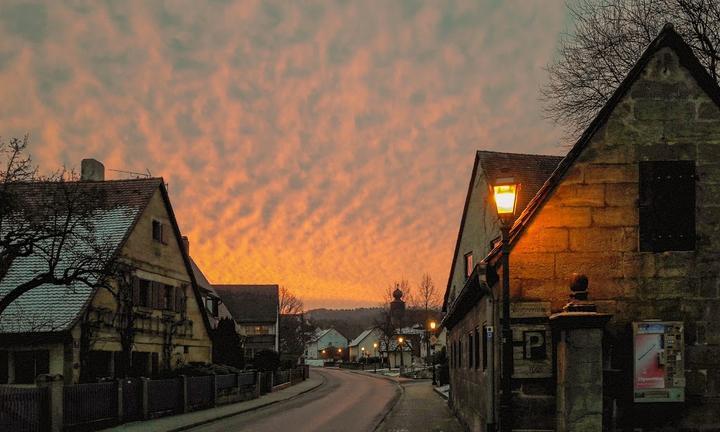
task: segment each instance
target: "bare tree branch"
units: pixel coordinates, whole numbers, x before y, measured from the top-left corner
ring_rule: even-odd
[[[691,47],[713,78],[718,79],[718,69],[720,37],[720,2],[709,0],[580,0],[572,6],[568,6],[574,23],[573,31],[562,36],[555,61],[547,66],[548,81],[541,90],[541,98],[545,105],[545,113],[547,117],[565,128],[569,136],[575,136],[585,129],[634,65],[650,42],[654,39],[667,21],[673,23],[675,29]]]

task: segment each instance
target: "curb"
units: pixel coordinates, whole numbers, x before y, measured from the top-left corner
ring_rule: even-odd
[[[448,400],[448,395],[447,395],[438,389],[438,387],[433,387],[433,390],[444,399],[447,400]]]
[[[317,389],[326,383],[326,378],[322,376],[322,381],[318,384],[297,394],[285,399],[273,401],[253,407],[209,419],[195,422],[171,429],[167,429],[166,432],[177,432],[187,430],[202,425],[215,422],[216,421],[229,418],[234,416],[264,408],[281,402],[285,402],[296,398],[302,395]]]

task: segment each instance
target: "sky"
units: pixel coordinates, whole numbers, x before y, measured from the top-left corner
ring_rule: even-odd
[[[429,274],[442,293],[445,289],[475,149],[562,155],[561,131],[543,117],[538,90],[547,77],[544,68],[553,58],[560,33],[568,28],[565,2],[560,0],[462,1],[194,1],[107,1],[73,0],[38,2],[3,0],[0,13],[0,137],[30,135],[30,152],[42,170],[79,166],[81,158],[92,157],[105,163],[108,178],[127,177],[110,169],[153,174],[164,177],[182,233],[190,237],[192,255],[212,283],[279,283],[303,298],[306,308],[323,307],[343,308],[379,305],[387,286],[402,278],[417,286],[424,272]]]

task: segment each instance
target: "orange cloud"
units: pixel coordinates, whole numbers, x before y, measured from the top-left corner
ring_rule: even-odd
[[[3,137],[31,132],[34,158],[47,170],[63,164],[75,167],[83,156],[103,160],[107,167],[165,176],[182,230],[191,237],[192,254],[214,283],[280,283],[299,293],[309,307],[373,305],[380,301],[385,286],[402,277],[417,283],[425,271],[444,288],[474,149],[559,153],[557,132],[541,120],[537,92],[564,18],[564,2],[389,1],[327,3],[320,0],[296,4],[282,1],[224,2],[47,2],[28,5],[23,2],[4,2],[0,9],[0,128]]]

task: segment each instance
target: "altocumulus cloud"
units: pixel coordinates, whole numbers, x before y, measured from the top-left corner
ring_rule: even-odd
[[[211,1],[70,1],[4,2],[0,6],[0,129],[2,137],[31,133],[33,155],[41,167],[76,166],[82,157],[95,157],[111,168],[150,172],[166,177],[182,230],[191,237],[193,254],[213,282],[281,283],[298,292],[309,306],[351,306],[377,303],[385,286],[402,276],[416,283],[426,270],[441,288],[445,283],[474,149],[558,153],[558,134],[542,120],[536,94],[565,18],[563,1],[309,1],[305,2]]]

